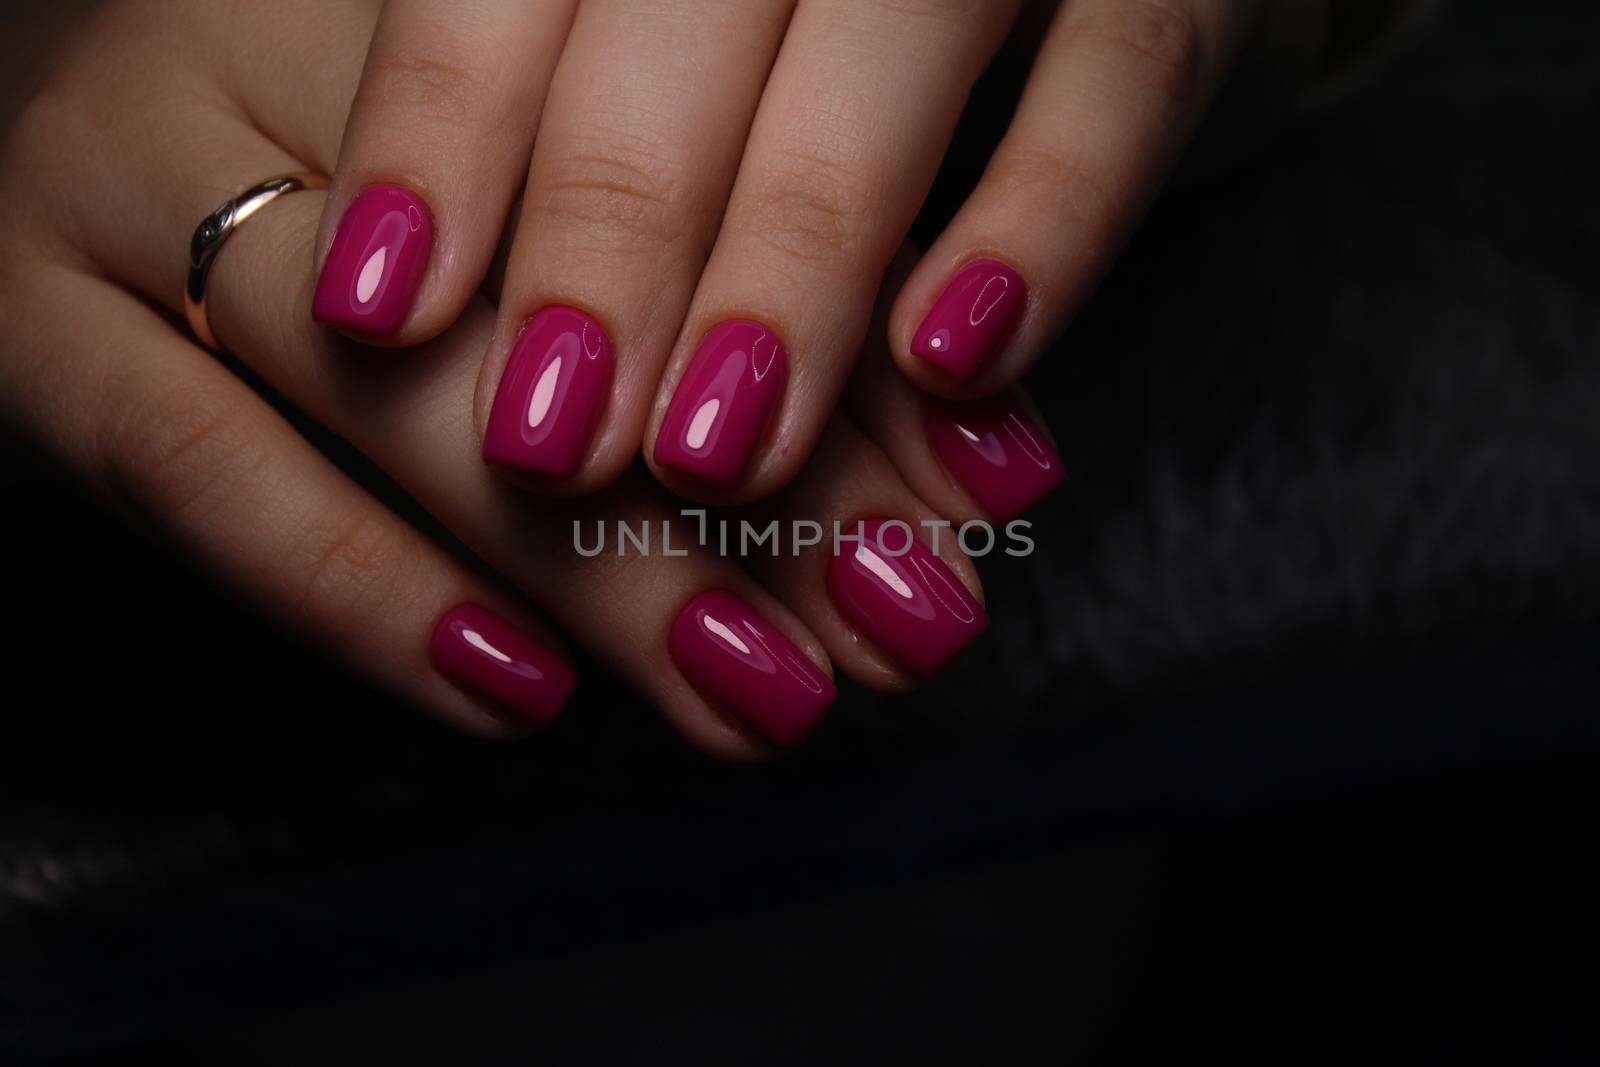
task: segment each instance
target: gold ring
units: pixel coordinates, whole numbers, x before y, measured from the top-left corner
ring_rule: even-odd
[[[282,195],[308,189],[326,189],[330,183],[328,177],[314,173],[299,173],[271,179],[248,189],[221,205],[200,223],[191,239],[189,268],[184,293],[185,311],[190,328],[201,343],[214,352],[221,350],[209,324],[206,306],[206,286],[211,267],[226,241],[242,224],[268,204]]]

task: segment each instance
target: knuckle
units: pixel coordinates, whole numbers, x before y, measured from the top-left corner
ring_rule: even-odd
[[[6,211],[5,232],[13,235],[20,230],[57,237],[89,259],[88,236],[99,213],[103,213],[103,198],[85,195],[84,188],[103,189],[111,179],[105,171],[84,172],[83,145],[93,145],[101,158],[134,159],[149,153],[192,147],[194,129],[218,121],[213,96],[197,91],[185,76],[163,68],[125,84],[115,78],[117,70],[104,60],[119,27],[107,24],[107,15],[92,16],[80,39],[67,43],[54,66],[21,102],[0,137],[0,210]],[[121,31],[120,50],[128,52],[134,30]]]
[[[759,175],[739,211],[738,226],[789,260],[808,270],[834,270],[860,260],[871,231],[870,220],[883,197],[852,167],[817,153],[791,153]]]
[[[690,220],[681,184],[670,174],[667,166],[644,154],[610,147],[565,154],[551,163],[539,182],[539,196],[533,207],[544,218],[584,232],[610,249],[638,248],[637,238],[645,238],[654,252],[657,246],[676,242],[690,230]]]
[[[381,513],[362,508],[325,508],[321,499],[308,499],[300,484],[287,484],[278,476],[262,444],[262,426],[234,410],[206,385],[171,387],[135,399],[113,381],[107,384],[100,401],[115,416],[102,422],[98,456],[107,485],[117,497],[167,523],[178,523],[200,538],[212,531],[236,552],[253,551],[259,555],[241,559],[285,605],[293,620],[328,629],[339,627],[341,620],[377,618],[400,602],[422,557]],[[254,524],[254,536],[243,536],[244,512],[266,517]]]
[[[1129,198],[1103,169],[1090,160],[1058,152],[1037,148],[1012,150],[995,157],[990,175],[1002,197],[1009,202],[1048,205],[1047,217],[1074,219],[1090,230],[1093,242],[1114,230]]]
[[[1105,48],[1123,62],[1131,62],[1140,67],[1143,81],[1168,100],[1184,101],[1198,93],[1204,81],[1209,51],[1200,19],[1192,5],[1184,0],[1129,0],[1102,15],[1092,18],[1081,28],[1082,38]]]
[[[410,579],[419,561],[418,554],[384,517],[361,510],[359,514],[331,519],[320,515],[308,521],[295,537],[283,558],[282,586],[293,594],[289,610],[297,619],[322,629],[337,629],[344,624],[367,628],[372,620],[393,612],[413,585]]]
[[[564,583],[567,588],[581,591],[599,603],[624,603],[645,606],[628,614],[628,625],[633,626],[654,612],[648,606],[670,602],[673,598],[675,566],[665,565],[659,553],[664,527],[654,518],[639,520],[606,520],[584,521],[581,536],[585,545],[592,550],[598,536],[603,542],[602,550],[588,554],[572,551],[570,544],[565,547],[570,560]],[[651,539],[648,551],[630,543],[624,548],[621,529],[624,524],[636,529],[642,528]],[[674,543],[681,545],[682,532],[672,519]]]
[[[429,36],[424,47],[396,47],[374,57],[364,73],[358,95],[358,107],[380,107],[385,111],[403,116],[409,125],[421,124],[443,130],[461,129],[497,131],[516,120],[509,101],[495,89],[489,64],[475,63],[470,54],[445,33]]]

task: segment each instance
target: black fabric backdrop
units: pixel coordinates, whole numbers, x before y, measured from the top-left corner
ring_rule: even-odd
[[[1592,1058],[1595,708],[1600,577],[1599,27],[1587,2],[1462,0],[1372,93],[1342,111],[1285,129],[1226,176],[1191,182],[1164,199],[1099,297],[1030,382],[1069,463],[1069,484],[1035,516],[1040,553],[983,566],[996,624],[980,645],[926,693],[888,700],[851,687],[812,744],[772,768],[724,768],[693,754],[596,669],[557,727],[530,743],[500,747],[457,738],[359,684],[244,609],[135,525],[88,499],[18,441],[0,473],[9,693],[0,723],[0,1060],[155,1057],[159,1062],[581,1062],[806,1063],[1135,1062],[1206,1049],[1245,1061],[1574,1062]],[[934,197],[924,232],[971,178],[958,173]]]

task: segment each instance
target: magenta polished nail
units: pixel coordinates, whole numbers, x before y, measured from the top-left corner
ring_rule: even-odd
[[[988,363],[1020,313],[1026,301],[1027,288],[1021,276],[1010,267],[993,259],[975,260],[958,272],[927,314],[912,340],[911,353],[963,378],[972,375]]]
[[[451,609],[436,625],[429,646],[430,661],[441,674],[463,687],[496,702],[519,717],[543,725],[554,718],[576,687],[577,677],[573,670],[499,617],[476,605],[464,604]]]
[[[929,413],[925,427],[929,442],[946,468],[977,503],[1003,523],[1019,516],[1063,482],[1064,472],[1057,452],[1014,394],[979,403],[939,406]]]
[[[911,535],[913,530],[897,524],[885,528],[885,520],[864,521],[860,544],[841,540],[828,568],[827,585],[831,599],[844,617],[867,638],[914,675],[927,678],[941,670],[957,653],[989,627],[989,616],[946,565]],[[946,528],[944,536],[955,536]]]
[[[669,653],[681,672],[702,695],[710,697],[773,746],[785,748],[800,742],[837,697],[836,687],[824,672],[776,628],[741,599],[724,591],[708,591],[697,596],[679,614],[669,635]]]
[[[432,255],[433,217],[424,199],[398,185],[377,185],[364,190],[350,203],[339,225],[313,297],[313,320],[372,337],[388,337],[399,331],[408,316]]]
[[[677,388],[655,443],[654,459],[660,465],[688,473],[711,484],[727,488],[739,483],[783,390],[787,377],[787,353],[775,335],[757,322],[735,320],[719,324],[705,336]]]
[[[585,313],[566,307],[547,307],[529,319],[515,344],[499,385],[489,419],[482,454],[485,460],[545,475],[564,477],[574,474],[588,449],[610,380],[613,360],[611,343],[599,324]]]

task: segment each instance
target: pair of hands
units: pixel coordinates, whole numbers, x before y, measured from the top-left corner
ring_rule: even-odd
[[[950,535],[928,548],[936,524],[1011,518],[1060,479],[1059,462],[1013,384],[1081,302],[1149,201],[1238,56],[1311,55],[1318,19],[1245,0],[1069,0],[1054,11],[983,0],[560,0],[553,3],[199,0],[106,8],[14,127],[0,171],[0,222],[18,250],[0,266],[6,413],[88,478],[152,514],[265,606],[383,683],[461,726],[492,734],[553,715],[574,685],[559,633],[529,602],[650,699],[693,744],[739,759],[797,742],[833,700],[832,667],[891,690],[932,674],[987,625],[976,575]],[[265,400],[175,327],[192,227],[219,202],[261,178],[305,169],[334,174],[331,193],[285,196],[237,231],[212,272],[208,314],[220,343],[291,405],[353,443],[499,574],[485,577],[385,508],[317,452]],[[904,556],[861,549],[835,557],[830,538],[791,555],[733,560],[709,545],[674,543],[685,555],[574,552],[573,522],[683,523],[675,495],[740,508],[751,522],[903,520],[920,539]],[[972,83],[1010,33],[1037,35],[1039,56],[1014,120],[971,197],[919,264],[901,253],[897,299],[878,292],[940,163]]]

